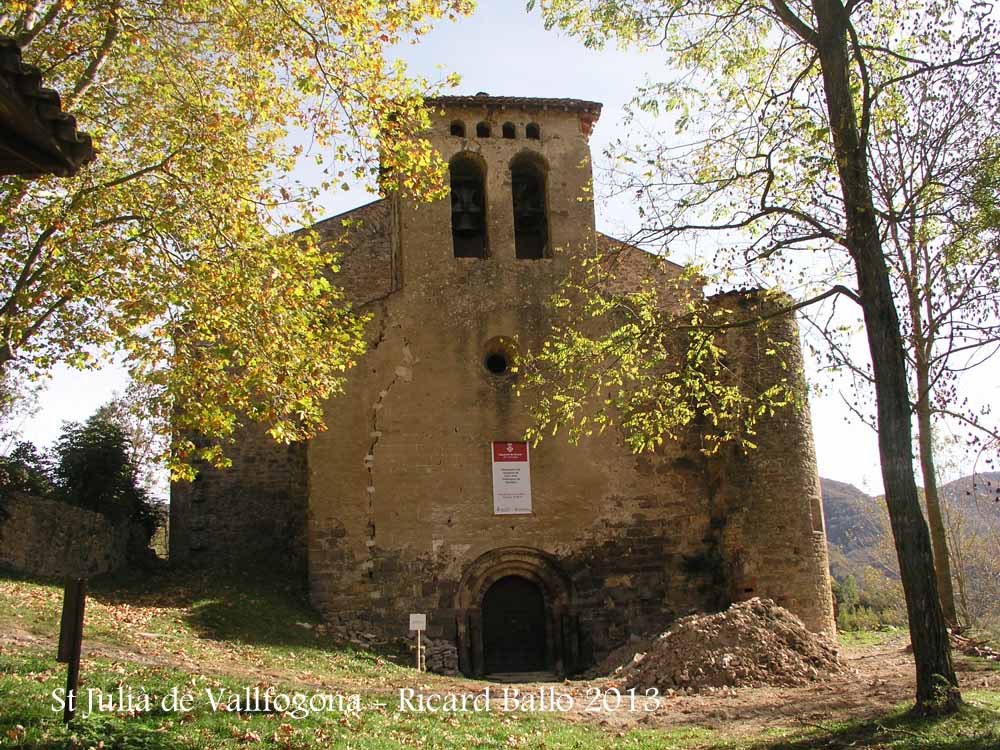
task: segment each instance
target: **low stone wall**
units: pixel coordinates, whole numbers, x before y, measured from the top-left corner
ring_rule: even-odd
[[[115,526],[102,514],[54,501],[14,492],[5,494],[0,500],[0,564],[26,574],[48,577],[89,576],[117,569],[125,565],[129,534],[127,526]]]

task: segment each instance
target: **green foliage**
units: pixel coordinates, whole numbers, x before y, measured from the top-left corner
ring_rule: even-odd
[[[906,625],[906,607],[902,585],[897,577],[888,575],[872,567],[866,567],[862,574],[862,595],[859,603],[871,608],[878,613],[883,624],[899,626]]]
[[[838,612],[837,623],[838,629],[846,631],[867,631],[876,630],[884,624],[878,614],[870,608],[865,606],[855,606],[851,608],[845,608]]]
[[[158,391],[147,383],[131,382],[123,393],[116,393],[110,401],[99,407],[94,416],[118,426],[123,434],[129,460],[135,469],[137,477],[137,484],[153,497],[164,497],[168,489],[165,485],[167,478],[161,459],[169,445],[169,437],[158,431],[158,423],[149,417],[151,409],[148,402],[156,398]]]
[[[860,596],[855,577],[850,573],[842,582],[838,582],[833,588],[835,598],[839,606],[845,608],[853,608],[857,606],[859,602]]]
[[[713,455],[722,445],[732,443],[745,450],[754,448],[757,423],[779,409],[802,403],[793,372],[784,360],[791,342],[769,334],[767,320],[754,320],[754,314],[704,299],[699,290],[699,279],[693,268],[680,273],[664,264],[651,265],[651,272],[636,291],[623,291],[615,270],[616,254],[602,253],[586,261],[564,281],[552,303],[564,315],[539,350],[526,355],[521,388],[535,396],[530,402],[535,423],[528,436],[536,442],[563,429],[571,442],[617,426],[634,452],[655,451],[667,440],[683,440],[697,434],[702,452]],[[745,316],[755,328],[761,367],[778,374],[765,383],[726,350],[726,333],[733,326],[743,326]],[[761,293],[757,310],[770,312],[779,302]],[[651,257],[640,262],[656,263]]]
[[[126,452],[125,437],[119,426],[99,416],[93,416],[85,424],[66,422],[54,450],[56,461],[54,474],[61,499],[70,504],[97,511],[117,520],[129,516],[136,497],[135,472]]]
[[[902,626],[906,624],[906,612],[901,587],[898,580],[893,580],[871,567],[866,567],[863,574],[863,583],[859,586],[854,574],[848,574],[843,580],[834,582],[833,590],[837,605],[837,625],[839,630],[851,632],[871,631]]]
[[[865,630],[845,630],[838,627],[838,642],[845,646],[882,646],[900,641],[908,636],[906,629],[892,626],[881,626],[877,628]]]
[[[109,349],[122,355],[133,376],[158,391],[148,404],[166,434],[200,433],[207,438],[200,446],[178,438],[169,459],[175,474],[190,477],[192,459],[226,464],[222,448],[241,419],[262,420],[278,440],[305,438],[323,427],[321,402],[341,389],[344,373],[361,353],[363,317],[350,309],[335,284],[336,257],[309,235],[289,231],[312,220],[319,191],[341,188],[349,179],[378,180],[380,188],[428,198],[443,194],[443,164],[419,133],[429,124],[422,96],[437,89],[386,60],[387,49],[425,34],[433,20],[470,10],[468,0],[393,0],[389,2],[296,0],[275,3],[168,0],[151,4],[134,0],[13,0],[0,12],[0,33],[18,39],[26,62],[40,66],[47,84],[63,94],[63,106],[94,139],[99,158],[73,179],[3,177],[0,209],[0,370],[17,361],[38,373],[60,362],[87,368]],[[323,169],[323,184],[307,188],[286,176],[307,158]]]
[[[70,422],[64,424],[62,433],[55,445],[53,475],[56,497],[66,503],[101,513],[114,522],[134,524],[143,530],[146,543],[164,519],[162,511],[138,484],[137,471],[129,455],[126,437],[121,427],[99,411],[83,424]]]
[[[54,489],[51,467],[47,456],[29,441],[19,441],[8,455],[0,457],[0,489],[19,491],[36,496],[47,497],[53,493]]]

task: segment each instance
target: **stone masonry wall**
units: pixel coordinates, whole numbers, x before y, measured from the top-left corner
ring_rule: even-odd
[[[759,596],[769,598],[798,615],[813,632],[835,633],[826,538],[813,437],[802,369],[803,364],[797,326],[793,315],[770,319],[762,330],[754,326],[733,330],[723,337],[723,345],[748,392],[759,392],[768,385],[786,379],[802,401],[797,408],[779,408],[773,416],[761,419],[754,441],[758,447],[745,453],[731,447],[711,465],[713,492],[724,511],[721,551],[727,563],[733,601]],[[749,319],[783,301],[765,301],[761,293],[732,293],[713,298],[715,305],[731,310],[736,319]],[[775,346],[775,342],[791,342],[791,347]]]
[[[126,564],[129,533],[127,525],[114,525],[104,516],[98,513],[59,502],[15,492],[7,494],[0,502],[0,564],[26,574],[47,577],[61,577],[71,575],[85,577],[119,569]]]
[[[279,445],[260,426],[251,424],[242,428],[228,451],[233,463],[229,469],[218,469],[202,465],[195,481],[174,483],[171,488],[170,558],[174,560],[198,559],[215,560],[264,555],[287,559],[296,569],[305,570],[304,558],[307,505],[306,449],[302,443]]]
[[[308,481],[306,445],[300,444],[281,445],[275,442],[261,425],[247,424],[236,435],[234,445],[226,448],[233,466],[221,470],[206,466],[199,467],[199,477],[192,482],[178,482],[171,485],[170,554],[172,559],[206,558],[225,559],[262,553],[288,559],[299,571],[306,571],[306,532],[308,513]],[[396,288],[393,276],[393,219],[389,202],[383,199],[319,223],[314,227],[321,240],[339,256],[339,272],[332,277],[335,284],[343,287],[350,302],[363,312],[377,307],[378,301]],[[337,430],[337,414],[329,415],[330,427]],[[377,324],[368,327],[372,336],[377,336]]]
[[[326,411],[337,419],[337,428],[317,436],[309,445],[310,495],[309,551],[311,600],[328,619],[386,635],[405,635],[408,612],[427,612],[430,637],[454,639],[464,612],[457,608],[464,574],[475,561],[496,549],[529,548],[550,556],[569,580],[576,633],[584,661],[599,657],[634,634],[645,633],[689,612],[723,607],[728,590],[719,583],[718,538],[702,459],[694,446],[672,445],[656,456],[635,457],[613,431],[573,447],[559,436],[545,440],[531,452],[533,514],[494,516],[489,442],[519,439],[531,421],[523,403],[515,397],[517,373],[492,374],[483,367],[484,356],[501,340],[510,355],[539,346],[556,318],[547,301],[575,259],[557,250],[539,261],[514,258],[509,161],[527,151],[547,165],[549,233],[554,249],[595,246],[587,140],[574,114],[485,110],[447,112],[438,123],[462,117],[470,128],[488,118],[497,133],[503,120],[513,121],[520,137],[526,121],[541,123],[541,141],[456,138],[439,126],[430,137],[446,160],[461,152],[477,154],[487,166],[486,180],[489,258],[455,258],[452,253],[449,201],[399,207],[402,288],[381,300],[368,355],[350,375],[346,394],[331,401]]]

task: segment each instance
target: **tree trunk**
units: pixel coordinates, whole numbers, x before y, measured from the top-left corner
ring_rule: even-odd
[[[913,469],[911,435],[911,415],[904,350],[897,313],[875,217],[865,150],[862,142],[852,96],[847,41],[848,16],[840,0],[813,0],[817,52],[822,70],[827,108],[845,206],[847,244],[855,264],[875,382],[880,457],[887,504],[907,607],[916,671],[916,710],[920,713],[944,712],[956,709],[961,702],[950,654],[948,635],[938,595],[929,535],[919,503]]]
[[[949,627],[957,627],[957,618],[947,537],[940,502],[934,460],[928,371],[924,357],[919,356],[916,364],[917,374],[918,398],[916,407],[919,454],[923,480],[928,522],[933,551],[938,590],[944,617]]]

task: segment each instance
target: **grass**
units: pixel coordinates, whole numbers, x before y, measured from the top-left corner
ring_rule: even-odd
[[[880,646],[897,641],[903,643],[908,637],[908,629],[889,626],[885,626],[877,630],[862,630],[858,631],[838,630],[837,636],[840,644],[844,646],[854,647],[863,646]]]
[[[155,574],[96,580],[88,596],[81,691],[98,688],[106,696],[130,688],[139,710],[142,695],[149,695],[150,709],[130,712],[124,707],[79,717],[66,728],[53,692],[64,687],[65,667],[53,659],[61,601],[60,585],[0,574],[0,635],[9,636],[0,641],[0,748],[67,750],[167,750],[201,748],[304,750],[311,748],[353,748],[360,750],[413,747],[444,748],[535,748],[539,750],[682,749],[723,750],[808,750],[821,748],[983,750],[1000,748],[1000,693],[966,691],[968,706],[958,715],[937,720],[913,720],[901,709],[876,720],[774,728],[749,733],[739,725],[713,729],[700,725],[697,716],[672,729],[634,728],[625,731],[596,722],[571,721],[556,714],[483,711],[399,712],[398,687],[407,685],[445,692],[481,691],[486,683],[413,673],[406,650],[370,651],[335,642],[320,633],[303,587],[290,586],[270,565],[254,569],[166,569]],[[250,685],[284,694],[342,696],[347,705],[300,715],[275,712],[214,710],[205,690],[239,693]],[[186,711],[164,710],[162,700],[174,690],[192,695]],[[849,635],[853,644],[878,644],[898,632]]]
[[[450,748],[465,746],[483,748],[545,747],[554,749],[589,748],[600,750],[623,747],[641,750],[671,746],[673,734],[679,741],[707,739],[706,731],[632,732],[619,735],[541,715],[501,715],[494,713],[399,713],[394,699],[389,695],[369,694],[360,697],[361,711],[319,711],[300,718],[277,713],[214,711],[204,690],[241,692],[246,684],[230,678],[196,675],[180,670],[97,660],[87,664],[87,682],[80,691],[90,688],[113,693],[117,684],[130,684],[137,695],[140,685],[150,697],[151,710],[131,715],[126,711],[81,716],[65,728],[52,708],[60,706],[51,697],[52,691],[63,686],[63,671],[55,668],[50,656],[23,653],[14,655],[0,654],[0,677],[5,689],[5,709],[0,721],[0,746],[61,749],[98,747],[128,750],[199,748],[279,748],[283,750],[348,746],[360,750],[407,747]],[[162,700],[177,686],[192,696],[189,712],[162,711]],[[295,690],[293,685],[273,684],[278,693]]]
[[[191,569],[168,570],[158,574],[98,579],[90,584],[86,608],[85,644],[94,641],[140,653],[150,659],[172,659],[180,655],[211,670],[269,670],[308,678],[313,674],[340,677],[375,687],[403,674],[401,653],[376,654],[342,644],[331,650],[331,642],[315,630],[321,621],[308,604],[304,587],[298,588],[275,575],[273,565],[253,568]],[[57,634],[62,597],[61,584],[37,582],[9,575],[0,579],[0,626],[15,627],[34,635],[51,638]]]
[[[996,750],[1000,745],[1000,694],[973,692],[965,692],[967,704],[959,713],[943,718],[916,718],[903,707],[892,713],[874,720],[839,722],[821,725],[799,735],[787,736],[777,743],[767,742],[747,745],[747,750],[835,750],[839,748],[864,748],[872,750]]]

